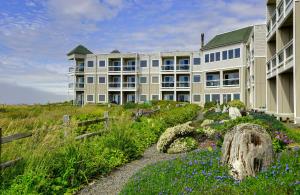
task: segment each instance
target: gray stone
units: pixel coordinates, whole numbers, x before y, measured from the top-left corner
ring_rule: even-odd
[[[223,108],[222,113],[227,113],[228,111],[228,109],[226,105],[224,105]]]
[[[242,116],[238,108],[234,107],[230,107],[229,110],[229,115],[230,119],[234,119],[233,120],[237,118]]]
[[[242,124],[235,127],[230,131],[226,133],[223,144],[222,149],[222,163],[229,165],[230,169],[230,174],[236,179],[241,180],[248,176],[255,176],[259,172],[266,169],[269,165],[270,166],[273,160],[273,152],[272,141],[270,136],[265,129],[258,125],[252,124]]]

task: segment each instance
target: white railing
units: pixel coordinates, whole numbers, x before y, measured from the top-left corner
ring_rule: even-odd
[[[124,65],[123,67],[123,71],[134,72],[136,69],[135,65]]]
[[[278,55],[278,63],[277,67],[280,68],[285,65],[289,63],[293,58],[293,39],[290,41],[279,51],[277,57]]]
[[[108,68],[110,72],[117,72],[121,71],[121,66],[109,66]]]
[[[135,82],[123,82],[123,88],[135,88],[136,84]]]
[[[207,80],[206,83],[206,87],[219,87],[220,85],[220,80]]]
[[[277,9],[276,7],[278,17],[277,20],[278,21],[283,17],[284,13],[284,4],[283,0],[278,4]]]
[[[173,88],[175,84],[173,83],[175,82],[162,82],[162,87],[165,88]]]
[[[82,82],[79,82],[75,83],[69,83],[68,87],[71,89],[83,89],[84,87],[84,83]]]
[[[183,71],[189,71],[190,69],[190,65],[188,64],[179,64],[176,66],[176,70]]]
[[[223,85],[226,86],[238,86],[239,84],[239,80],[241,79],[237,78],[232,78],[234,79],[223,79]]]
[[[83,73],[84,71],[84,66],[78,66],[74,67],[69,67],[69,73]]]
[[[177,81],[177,85],[176,86],[180,88],[186,88],[190,87],[190,82],[188,81]]]
[[[161,68],[162,71],[174,71],[174,65],[162,65]]]
[[[108,86],[109,84],[109,88],[120,88],[121,86],[121,82],[109,82]]]

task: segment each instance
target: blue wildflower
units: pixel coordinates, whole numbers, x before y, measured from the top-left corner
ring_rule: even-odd
[[[188,187],[186,187],[185,190],[187,192],[192,192],[194,190],[192,188]]]
[[[286,166],[285,170],[286,172],[289,171],[289,167],[287,163]]]

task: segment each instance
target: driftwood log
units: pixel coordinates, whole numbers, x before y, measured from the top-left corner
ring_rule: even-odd
[[[272,141],[270,136],[265,129],[258,125],[252,124],[242,124],[235,127],[225,135],[223,144],[222,149],[222,163],[229,165],[230,169],[230,174],[236,179],[241,180],[248,176],[254,176],[262,170],[267,168],[273,161],[273,154]]]

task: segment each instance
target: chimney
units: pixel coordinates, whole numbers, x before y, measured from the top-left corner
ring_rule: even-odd
[[[201,51],[203,49],[204,45],[204,37],[205,37],[204,33],[201,33]]]

